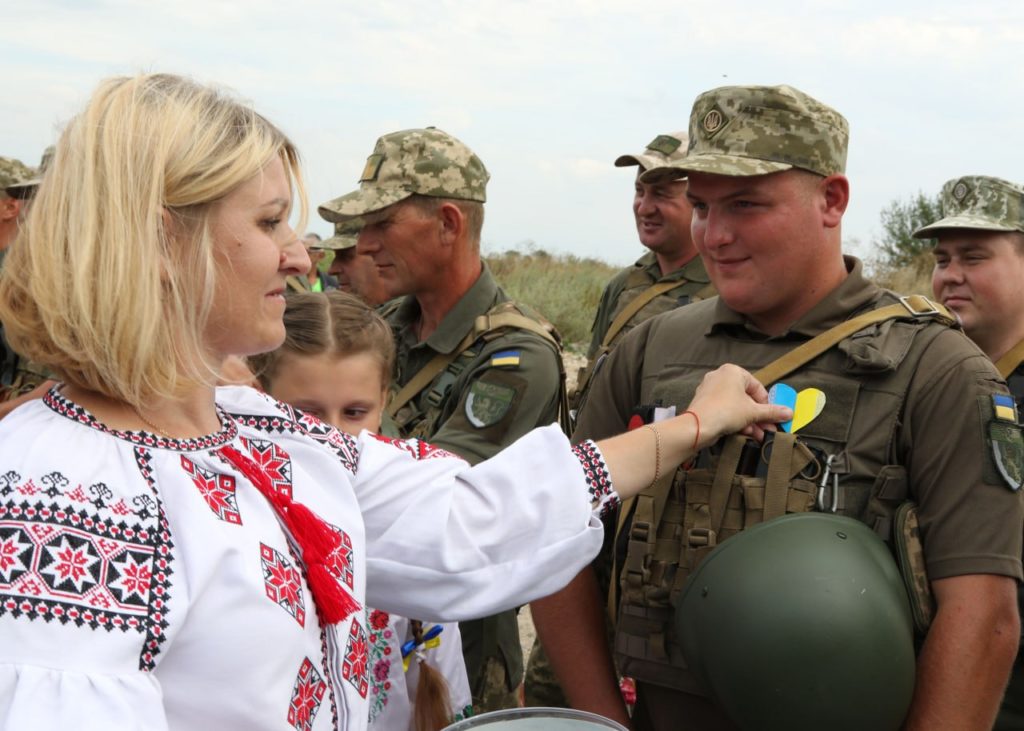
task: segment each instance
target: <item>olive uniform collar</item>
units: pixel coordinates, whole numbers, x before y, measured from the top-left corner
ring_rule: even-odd
[[[701,257],[695,254],[687,263],[663,276],[656,256],[653,251],[648,251],[635,262],[634,267],[642,270],[649,275],[653,282],[670,281],[684,281],[702,283],[707,284],[710,280]]]
[[[414,296],[406,296],[395,312],[395,321],[398,326],[398,335],[409,349],[426,346],[438,353],[450,354],[473,328],[476,317],[489,311],[497,301],[500,291],[497,283],[486,264],[482,263],[481,273],[477,280],[448,313],[444,317],[436,330],[422,343],[416,341],[414,326],[420,316],[420,307]]]
[[[756,328],[745,316],[730,309],[719,296],[716,302],[713,320],[704,335],[711,335],[718,332],[735,334],[744,331],[761,339],[789,339],[800,340],[815,336],[847,320],[854,314],[867,308],[882,296],[883,290],[864,276],[862,262],[854,256],[844,255],[844,262],[849,275],[823,299],[788,328],[784,333],[771,338]]]

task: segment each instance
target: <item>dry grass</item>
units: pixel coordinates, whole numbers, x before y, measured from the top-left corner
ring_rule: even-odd
[[[604,287],[618,268],[595,259],[564,255],[553,256],[543,251],[508,251],[503,253],[486,255],[485,260],[502,288],[514,299],[534,308],[555,325],[569,349],[585,348],[589,342],[591,325]]]

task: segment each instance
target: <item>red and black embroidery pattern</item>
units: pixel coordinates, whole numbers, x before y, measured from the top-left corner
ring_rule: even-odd
[[[218,406],[216,407],[222,426],[220,432],[196,438],[184,439],[174,439],[142,431],[124,431],[109,428],[84,408],[65,398],[54,387],[43,398],[44,403],[52,410],[71,420],[140,446],[153,447],[177,451],[196,451],[214,448],[230,442],[237,434],[237,427],[224,411]]]
[[[440,457],[449,458],[458,458],[456,455],[442,448],[430,444],[424,441],[417,439],[397,439],[378,434],[371,435],[379,441],[393,446],[409,454],[418,460],[423,460]]]
[[[575,446],[572,450],[584,471],[590,497],[592,501],[600,504],[600,514],[602,518],[619,504],[619,499],[614,490],[607,467],[601,454],[595,443],[589,439]]]
[[[366,698],[368,687],[368,671],[369,649],[366,632],[356,619],[352,619],[348,641],[342,663],[342,677],[350,683],[358,692],[361,697]]]
[[[69,493],[82,490],[57,471],[35,480],[22,480],[16,472],[7,472],[3,482],[4,500],[0,504],[0,614],[105,630],[134,631],[147,634],[139,667],[149,671],[168,625],[164,612],[169,587],[171,540],[163,514],[155,500],[136,501],[140,507],[130,512],[134,519],[129,525],[111,505],[79,507]],[[47,499],[23,499],[45,495]]]
[[[250,456],[270,479],[276,492],[292,498],[292,474],[290,458],[286,451],[276,444],[270,441],[242,437],[241,440]]]
[[[325,523],[341,538],[338,547],[329,554],[325,564],[329,571],[344,582],[352,590],[354,585],[354,575],[353,571],[354,559],[354,551],[350,536],[340,528],[330,523]]]
[[[236,485],[234,476],[215,473],[200,467],[183,455],[180,458],[182,467],[190,477],[209,507],[220,520],[241,526],[242,520],[236,502]]]
[[[286,416],[241,414],[233,414],[229,415],[238,423],[268,433],[296,433],[306,435],[327,447],[340,461],[343,467],[352,474],[355,474],[359,454],[356,439],[324,423],[317,418],[286,405],[271,401],[286,414]]]
[[[294,618],[300,626],[304,626],[305,614],[305,606],[302,588],[302,576],[292,563],[282,554],[271,547],[260,543],[260,555],[266,593],[269,599],[279,605]]]
[[[312,729],[313,723],[327,689],[327,686],[311,660],[307,657],[303,661],[298,672],[287,714],[288,722],[296,729],[300,731],[308,731]]]

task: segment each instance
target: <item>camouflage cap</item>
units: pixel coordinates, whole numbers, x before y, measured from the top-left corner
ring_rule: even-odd
[[[651,168],[664,166],[685,157],[688,144],[688,136],[686,132],[675,132],[673,133],[660,135],[650,142],[643,153],[632,155],[628,154],[619,156],[614,163],[615,167],[640,166],[640,172]],[[685,172],[680,171],[678,177],[685,178]]]
[[[51,163],[55,152],[55,148],[52,144],[45,149],[41,159],[40,164],[36,171],[27,178],[15,184],[8,185],[6,189],[9,195],[18,198],[27,198],[32,194],[37,186],[41,183],[43,176]]]
[[[317,208],[322,218],[332,222],[343,221],[382,209],[416,194],[435,197],[485,202],[485,191],[489,175],[480,159],[461,141],[433,126],[423,129],[403,130],[380,137],[363,170],[359,189],[323,204]]]
[[[847,120],[838,112],[796,89],[784,86],[733,86],[714,89],[697,96],[691,113],[689,132],[689,148],[685,157],[664,168],[654,168],[643,174],[640,179],[646,182],[674,174],[676,169],[732,176],[754,176],[784,171],[795,167],[823,175],[842,173],[845,169],[849,133]]]
[[[33,170],[16,159],[4,157],[0,157],[0,189],[5,190],[10,187],[15,187],[33,176]]]
[[[362,220],[358,218],[342,222],[335,223],[334,228],[334,234],[330,237],[316,243],[312,248],[319,249],[328,249],[338,251],[354,248],[357,243],[358,234],[361,229],[363,224]]]
[[[913,232],[913,237],[921,239],[934,238],[942,229],[968,229],[1009,232],[1015,231],[1024,233],[1024,187],[999,178],[984,176],[966,176],[948,181],[944,184],[941,194],[941,206],[943,218]]]

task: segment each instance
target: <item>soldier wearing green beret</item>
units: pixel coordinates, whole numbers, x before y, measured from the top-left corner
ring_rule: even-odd
[[[936,239],[932,285],[936,298],[957,316],[966,333],[994,363],[1010,389],[1018,409],[1024,408],[1024,252],[1024,186],[990,176],[965,176],[948,181],[942,188],[941,201],[943,218],[914,232],[915,238]],[[1024,654],[1019,651],[995,727],[999,731],[1024,728]],[[1024,590],[1018,585],[1018,607],[1024,609]]]
[[[357,253],[372,257],[387,298],[404,297],[387,317],[397,337],[396,376],[387,410],[405,437],[426,438],[475,464],[491,456],[534,427],[557,420],[565,386],[557,334],[535,312],[509,300],[480,258],[479,248],[486,186],[489,176],[481,160],[462,142],[437,128],[403,130],[380,137],[362,172],[359,189],[318,207],[324,219],[342,224],[361,218]],[[524,667],[515,612],[459,624],[476,712],[516,706]]]
[[[912,618],[920,636],[915,679],[901,685],[906,697],[884,699],[900,713],[903,729],[986,728],[992,724],[1016,652],[1020,627],[1015,592],[1021,569],[1023,442],[1007,389],[989,360],[960,332],[948,311],[922,297],[900,297],[867,281],[858,260],[842,255],[840,227],[851,193],[845,170],[849,125],[837,111],[789,86],[716,88],[697,97],[691,113],[687,156],[666,168],[647,170],[640,179],[650,182],[687,171],[694,240],[720,296],[645,321],[621,341],[595,378],[573,438],[592,438],[681,410],[705,373],[721,362],[739,362],[796,407],[794,421],[775,435],[770,449],[733,436],[704,452],[691,467],[657,481],[620,514],[616,550],[614,650],[619,669],[637,680],[638,700],[632,722],[636,729],[731,729],[750,712],[716,700],[735,691],[710,684],[678,642],[672,618],[686,579],[715,547],[745,529],[788,512],[827,511],[865,522],[899,555],[909,596],[902,611],[910,644]],[[610,673],[595,670],[603,644],[600,607],[586,572],[557,596],[566,629],[547,651],[574,706],[624,716]],[[730,677],[763,684],[804,682],[818,728],[846,727],[829,710],[850,706],[853,693],[868,707],[895,689],[872,687],[868,676],[858,688],[830,685],[829,663],[843,663],[843,652],[809,653],[819,668],[738,668]],[[797,728],[786,708],[770,708],[762,715],[764,728]],[[755,602],[744,606],[753,622],[759,613]],[[714,654],[714,637],[708,637],[701,652]],[[750,697],[773,697],[751,686]]]

